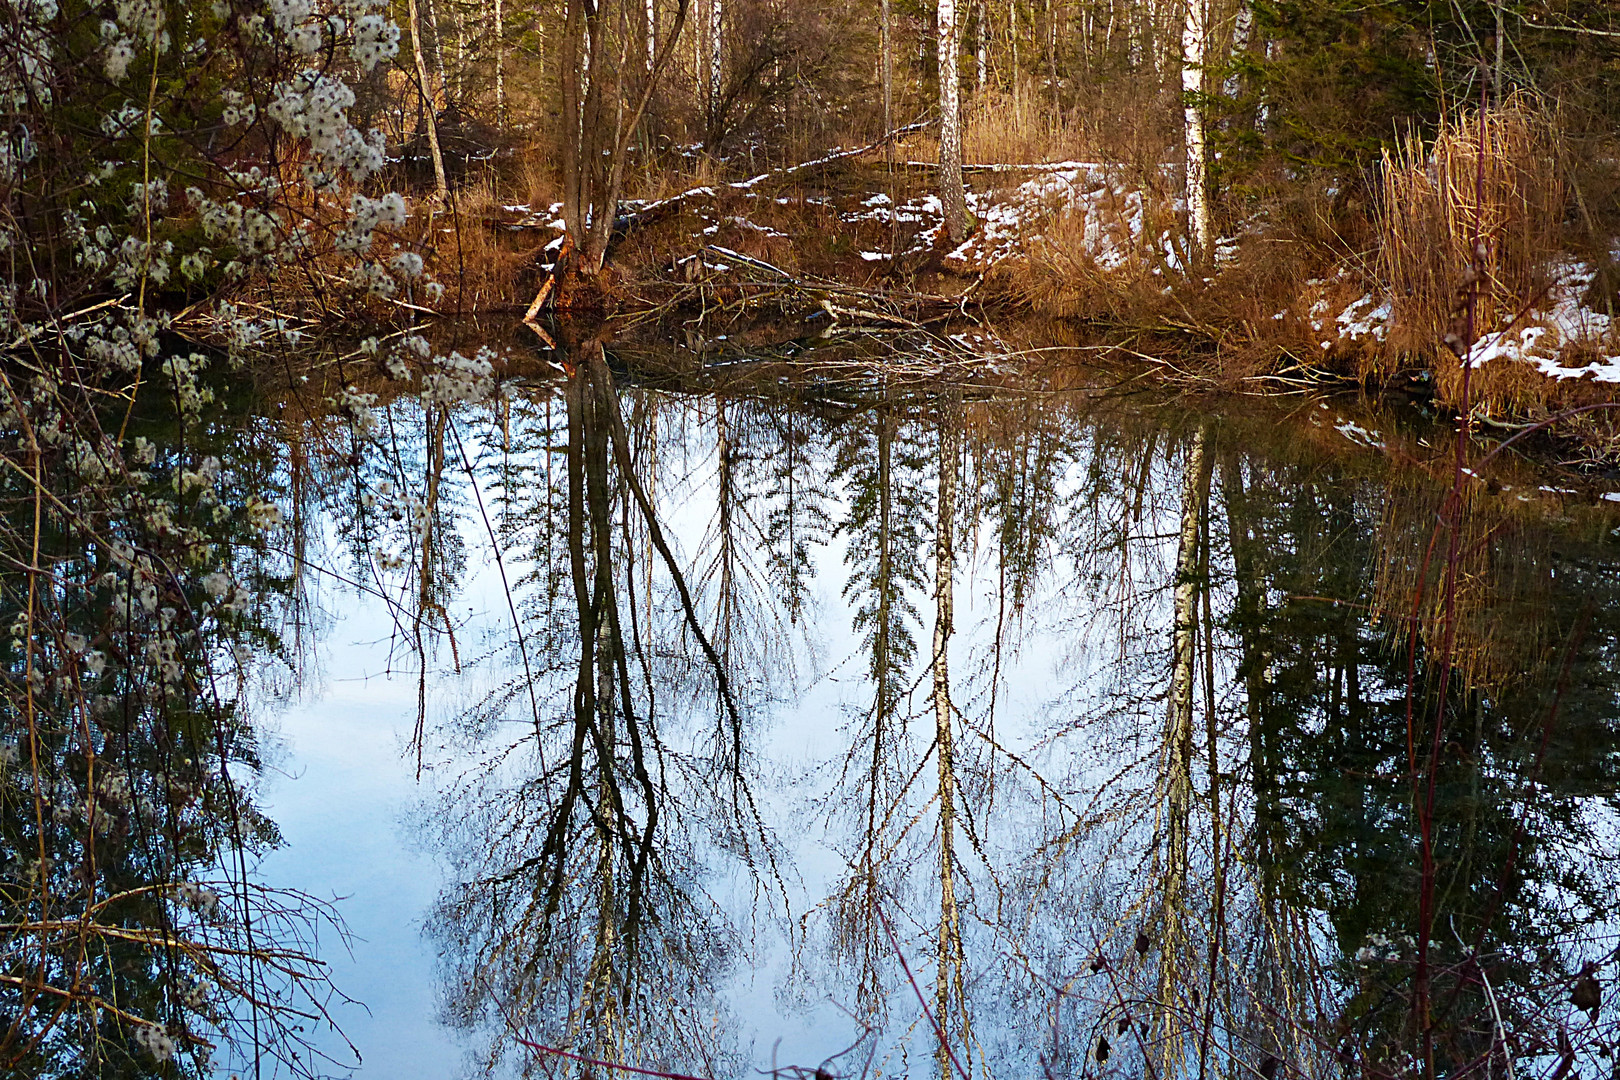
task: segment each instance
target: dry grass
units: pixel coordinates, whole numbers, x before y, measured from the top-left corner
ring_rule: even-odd
[[[963,160],[965,164],[1021,164],[1071,160],[1116,160],[1101,151],[1074,118],[1053,111],[1051,102],[1033,91],[1016,92],[987,91],[971,98],[963,104]],[[938,135],[932,130],[908,136],[896,144],[896,155],[903,160],[936,161],[938,154]]]
[[[1088,156],[1089,147],[1084,146],[1080,133],[1052,110],[1051,103],[1032,93],[996,93],[979,95],[966,110],[963,134],[963,156],[966,163],[1022,163],[1072,159]]]
[[[1086,213],[1071,209],[1061,210],[1048,220],[1036,224],[1040,238],[1029,242],[1027,258],[997,264],[994,284],[1023,300],[1039,314],[1061,318],[1105,319],[1133,324],[1157,321],[1155,313],[1161,306],[1166,271],[1164,255],[1151,240],[1165,231],[1181,232],[1178,216],[1167,197],[1147,191],[1141,235],[1133,239],[1127,220],[1130,207],[1111,195],[1105,197],[1096,214],[1102,231],[1115,245],[1113,255],[1122,259],[1116,264],[1098,261],[1088,243]]]
[[[1378,272],[1391,297],[1394,317],[1389,349],[1369,355],[1363,375],[1380,375],[1390,356],[1433,357],[1437,391],[1443,400],[1455,404],[1460,396],[1461,367],[1441,346],[1450,333],[1458,340],[1505,327],[1541,299],[1547,286],[1547,259],[1567,246],[1563,228],[1566,190],[1553,147],[1553,129],[1547,117],[1519,99],[1444,127],[1430,146],[1411,137],[1385,156],[1381,173]],[[1481,368],[1470,390],[1487,407],[1539,398],[1546,380],[1524,365],[1494,364]],[[1473,327],[1462,325],[1467,285],[1478,274],[1479,302]]]
[[[533,180],[519,172],[517,190],[510,190],[494,172],[488,172],[456,188],[447,217],[428,223],[430,234],[425,238],[432,253],[430,273],[447,288],[438,310],[468,312],[525,305],[537,286],[539,249],[555,235],[549,230],[512,231],[504,225],[503,205],[521,201],[543,209],[548,205],[543,194],[536,200]]]

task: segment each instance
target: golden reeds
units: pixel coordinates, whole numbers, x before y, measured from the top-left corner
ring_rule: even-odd
[[[1384,156],[1381,172],[1378,271],[1391,296],[1393,315],[1390,348],[1363,356],[1363,376],[1376,375],[1390,357],[1435,357],[1436,392],[1450,404],[1460,397],[1461,364],[1441,346],[1449,333],[1460,340],[1504,329],[1524,315],[1546,293],[1549,256],[1562,250],[1565,185],[1553,148],[1553,130],[1548,118],[1521,97],[1484,113],[1445,122],[1431,144],[1411,135]],[[1471,396],[1489,406],[1497,397],[1522,402],[1545,378],[1522,365],[1497,364],[1478,369]],[[1478,302],[1472,327],[1463,325],[1465,284],[1478,274]]]

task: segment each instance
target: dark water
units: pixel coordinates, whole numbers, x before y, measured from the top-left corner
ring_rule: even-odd
[[[570,374],[510,378],[496,401],[447,407],[401,399],[345,419],[300,397],[216,421],[228,486],[278,505],[282,521],[241,542],[240,577],[254,583],[239,700],[258,749],[240,784],[263,813],[250,879],[328,899],[360,940],[303,939],[368,1013],[317,988],[302,1035],[330,1058],[262,1059],[263,1073],[326,1072],[389,1076],[610,1074],[607,1063],[708,1077],[789,1075],[1194,1076],[1610,1076],[1614,1058],[1620,708],[1620,555],[1614,514],[1527,467],[1493,468],[1450,504],[1449,436],[1409,408],[1339,402],[1176,402],[1115,391],[1024,393],[853,374],[652,381],[625,355],[580,353]],[[177,993],[159,965],[122,970],[123,997],[159,1015]],[[180,1075],[200,1066],[133,1052],[95,1075]],[[8,848],[26,831],[26,800],[7,801]],[[78,1075],[69,1043],[37,1075]]]

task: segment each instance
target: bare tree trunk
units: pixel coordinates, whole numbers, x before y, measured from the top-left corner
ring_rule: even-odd
[[[989,66],[989,27],[987,11],[989,0],[978,0],[977,9],[976,73],[976,89],[981,95],[984,91],[988,82]]]
[[[432,57],[438,78],[439,94],[448,104],[450,93],[444,60],[443,35],[437,18],[434,0],[426,0],[426,13],[428,26],[432,34]]]
[[[628,13],[635,10],[635,0],[620,0],[616,3],[567,0],[561,62],[561,145],[566,242],[554,273],[558,307],[590,307],[600,305],[601,293],[593,284],[604,262],[623,185],[629,144],[643,119],[659,77],[673,56],[688,10],[688,0],[677,0],[672,24],[646,78],[631,78],[626,69],[641,47],[634,20]]]
[[[955,0],[937,0],[940,123],[939,154],[941,196],[947,234],[953,244],[961,242],[967,233],[967,212],[962,175],[962,140],[959,93],[958,57],[960,42],[960,23],[956,16]]]
[[[715,113],[719,110],[723,88],[723,0],[711,0],[708,67],[707,73],[710,110],[716,123],[720,119]]]
[[[1501,107],[1503,96],[1503,70],[1505,59],[1505,30],[1503,18],[1503,0],[1494,0],[1492,5],[1495,24],[1495,52],[1493,70],[1493,89],[1492,100],[1496,106]]]
[[[561,138],[563,194],[562,214],[567,238],[583,236],[585,224],[585,197],[581,175],[582,157],[586,149],[581,104],[583,81],[581,40],[583,33],[584,9],[580,0],[569,0],[566,7],[561,56],[562,140]]]
[[[1200,544],[1213,464],[1207,448],[1207,427],[1199,427],[1184,462],[1181,523],[1174,590],[1171,675],[1165,728],[1162,791],[1164,803],[1166,849],[1162,866],[1159,999],[1162,1004],[1161,1068],[1167,1076],[1182,1054],[1181,997],[1188,982],[1180,968],[1188,934],[1184,921],[1190,849],[1189,837],[1192,802],[1192,746],[1196,632],[1199,598],[1206,584],[1200,578]]]
[[[953,631],[954,526],[956,475],[958,452],[958,419],[954,395],[948,395],[942,404],[939,425],[939,471],[936,525],[936,616],[933,638],[933,695],[936,718],[936,745],[940,823],[940,919],[938,929],[938,965],[935,1009],[941,1036],[936,1058],[941,1079],[950,1077],[949,1022],[953,1001],[960,1010],[964,992],[964,959],[955,889],[954,829],[956,782],[948,657],[949,642]]]
[[[1183,121],[1186,162],[1186,192],[1189,226],[1199,259],[1207,261],[1211,248],[1211,223],[1206,171],[1206,138],[1202,100],[1207,42],[1204,0],[1188,0],[1182,36],[1181,72],[1184,103]]]
[[[1018,44],[1018,33],[1017,0],[1008,0],[1008,36],[1012,65],[1012,85],[1015,101],[1019,99],[1020,77],[1020,54]]]
[[[456,70],[454,82],[456,102],[465,100],[465,76],[467,65],[467,30],[465,13],[459,3],[451,3],[455,37],[455,46]]]
[[[407,0],[407,13],[414,64],[425,116],[425,124],[435,179],[435,196],[441,198],[448,194],[446,174],[437,131],[435,99],[429,88],[428,72],[422,45],[419,12],[417,0]]]
[[[644,12],[645,22],[646,64],[649,75],[655,65],[657,50],[657,22],[655,0],[645,0]]]
[[[881,0],[881,16],[880,37],[881,41],[880,78],[883,103],[883,124],[884,134],[894,130],[893,115],[893,53],[891,11],[891,0]],[[892,165],[895,159],[895,149],[892,142],[885,142],[885,161]]]
[[[504,83],[505,52],[504,41],[504,13],[503,0],[494,0],[493,14],[494,22],[496,114],[498,126],[504,129],[507,118]]]

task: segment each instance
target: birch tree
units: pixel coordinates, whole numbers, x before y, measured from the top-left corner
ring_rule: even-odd
[[[962,156],[958,66],[957,62],[960,45],[960,29],[955,0],[937,0],[940,125],[939,150],[940,193],[948,237],[953,244],[961,242],[967,233],[967,211],[962,174]]]
[[[1183,96],[1183,126],[1186,162],[1186,194],[1189,228],[1199,259],[1208,259],[1211,247],[1211,229],[1206,170],[1206,137],[1203,112],[1204,70],[1206,61],[1207,35],[1205,0],[1188,0],[1182,36],[1181,72]]]
[[[493,13],[494,27],[496,112],[498,125],[504,128],[506,121],[505,79],[505,51],[504,42],[505,32],[503,0],[494,0]]]
[[[1182,969],[1190,937],[1187,890],[1191,850],[1190,825],[1194,796],[1192,776],[1193,702],[1199,602],[1207,585],[1201,575],[1200,548],[1213,468],[1207,427],[1201,426],[1195,435],[1184,465],[1180,532],[1174,586],[1171,678],[1168,695],[1161,780],[1164,850],[1161,867],[1161,952],[1159,1000],[1167,1006],[1162,1018],[1160,1075],[1171,1075],[1184,1050],[1181,1037],[1183,1027],[1175,1017],[1190,974]]]
[[[708,99],[711,114],[717,123],[723,88],[723,0],[710,0],[707,67]]]

